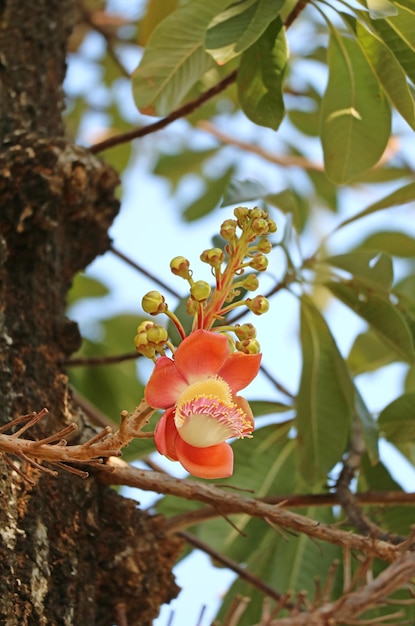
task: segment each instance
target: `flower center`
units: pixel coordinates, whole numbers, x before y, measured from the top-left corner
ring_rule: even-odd
[[[189,444],[196,447],[209,447],[223,442],[232,437],[240,437],[249,436],[254,428],[246,413],[232,401],[232,395],[229,385],[219,377],[211,377],[192,384],[181,394],[177,402],[174,420],[181,438]]]

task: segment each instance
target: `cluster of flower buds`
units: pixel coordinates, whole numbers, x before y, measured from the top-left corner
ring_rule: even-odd
[[[255,292],[259,286],[258,273],[266,271],[268,264],[267,255],[273,248],[267,237],[276,231],[275,223],[264,210],[257,208],[251,209],[240,207],[234,210],[234,219],[226,219],[221,226],[220,233],[226,243],[223,250],[217,247],[204,250],[200,256],[201,261],[209,265],[215,281],[214,287],[204,280],[194,280],[189,260],[182,256],[174,257],[170,264],[171,272],[188,282],[190,294],[186,306],[187,313],[193,317],[192,332],[199,329],[223,333],[233,332],[239,341],[234,341],[229,337],[233,349],[249,354],[259,353],[260,348],[253,325],[231,326],[222,325],[226,315],[237,307],[245,306],[256,315],[261,315],[269,309],[268,299],[261,295],[245,299],[241,298],[241,292]],[[165,335],[160,331],[161,327],[149,322],[139,325],[135,342],[140,353],[155,360],[156,354],[163,354],[166,346],[172,349]],[[182,324],[175,314],[169,309],[162,294],[157,291],[151,291],[143,297],[142,307],[145,312],[153,316],[163,313],[167,315],[176,327],[182,339],[187,337]]]

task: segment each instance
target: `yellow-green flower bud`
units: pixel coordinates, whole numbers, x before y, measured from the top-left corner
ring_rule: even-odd
[[[252,299],[248,298],[246,301],[246,305],[254,314],[259,315],[266,313],[269,309],[269,303],[266,297],[262,296],[263,295],[259,295]]]
[[[260,353],[260,343],[254,338],[246,339],[242,341],[236,343],[237,350],[246,354],[256,354]]]
[[[254,256],[252,260],[249,264],[250,267],[256,270],[261,272],[266,270],[268,266],[268,260],[263,254],[259,253]]]
[[[271,252],[272,248],[272,245],[265,237],[258,242],[257,246],[256,246],[258,251],[264,254],[267,254]]]
[[[237,325],[234,330],[235,333],[239,340],[242,341],[247,339],[251,339],[256,337],[256,330],[253,324],[249,323],[246,323],[241,325]]]
[[[139,352],[141,352],[141,350],[140,349],[148,344],[147,336],[147,332],[145,331],[139,331],[134,338],[134,342],[136,347]]]
[[[239,207],[234,210],[234,214],[237,220],[238,226],[243,230],[249,220],[249,215],[250,211],[248,208],[244,207]]]
[[[266,219],[262,218],[255,218],[252,223],[251,227],[253,232],[257,235],[263,235],[267,233],[268,231],[268,224]]]
[[[266,212],[258,207],[256,207],[250,210],[250,217],[252,221],[259,219],[263,219],[267,217],[267,216]]]
[[[140,324],[137,328],[137,334],[139,334],[142,332],[146,332],[151,328],[156,325],[155,322],[154,322],[150,320],[144,320],[144,321],[140,323]]]
[[[272,218],[268,218],[267,220],[268,224],[268,233],[275,233],[277,230],[277,226],[275,222]]]
[[[165,300],[161,293],[157,291],[150,291],[143,297],[142,302],[142,307],[145,312],[151,315],[156,315],[163,312],[167,309],[167,305],[165,304]]]
[[[147,338],[148,342],[154,345],[164,345],[168,339],[168,335],[167,330],[163,327],[155,325],[147,331]]]
[[[225,256],[223,251],[219,248],[213,248],[204,251],[200,256],[200,259],[204,262],[210,264],[214,268],[218,269],[224,261]]]
[[[233,242],[236,237],[236,233],[237,221],[230,219],[226,219],[222,224],[220,230],[220,234],[226,241]]]
[[[210,295],[211,291],[211,286],[205,281],[199,280],[194,283],[191,287],[190,292],[193,299],[198,302],[203,302],[207,300]]]
[[[191,275],[190,266],[190,262],[185,257],[181,256],[177,256],[172,259],[170,263],[170,268],[172,273],[185,279],[189,279]]]
[[[251,291],[255,291],[257,288],[258,290],[259,282],[256,274],[249,274],[243,279],[241,287],[242,285],[246,290]]]
[[[148,344],[144,346],[137,347],[137,351],[141,354],[146,357],[154,360],[156,354],[156,350],[154,346]]]

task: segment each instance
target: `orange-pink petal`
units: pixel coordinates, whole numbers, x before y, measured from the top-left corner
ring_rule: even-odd
[[[175,461],[179,461],[175,448],[175,442],[178,437],[177,429],[174,422],[174,409],[169,409],[164,412],[156,426],[154,436],[155,445],[159,453],[167,457],[171,460]]]
[[[226,443],[221,443],[210,447],[200,448],[189,445],[178,436],[175,445],[178,458],[180,462],[187,471],[194,476],[202,478],[212,479],[225,478],[231,476],[233,472],[233,452],[231,446]]]
[[[209,375],[215,375],[218,371],[225,363],[229,355],[229,350],[228,341],[226,337],[210,331],[200,329],[193,332],[180,344],[175,353],[174,358],[174,362],[178,370],[189,384]]]
[[[233,352],[228,358],[222,367],[217,371],[217,375],[224,379],[229,385],[233,393],[235,393],[244,388],[255,378],[258,373],[262,356],[261,354],[255,354],[249,355],[239,352]]]
[[[187,385],[186,381],[177,369],[174,361],[167,357],[160,357],[157,360],[152,374],[145,388],[145,400],[151,407],[164,409],[174,406],[180,394],[186,389]]]

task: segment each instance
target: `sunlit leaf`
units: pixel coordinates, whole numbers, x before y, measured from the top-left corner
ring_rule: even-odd
[[[362,250],[358,249],[351,253],[333,256],[322,259],[322,262],[342,269],[353,275],[353,276],[369,286],[387,292],[393,281],[393,267],[391,259],[388,255],[373,250]]]
[[[401,24],[392,22],[393,18],[375,20],[371,22],[374,30],[377,31],[383,41],[392,52],[405,72],[412,82],[415,82],[414,47],[413,40],[409,41],[401,30]],[[409,11],[406,13],[409,28],[413,28],[414,14]],[[403,11],[401,6],[399,13]]]
[[[276,17],[286,0],[243,0],[232,5],[214,18],[209,26],[206,37],[206,49],[213,57],[217,63],[222,64],[226,63],[231,59],[245,51],[259,39],[269,25]]]
[[[138,44],[144,47],[146,45],[151,34],[157,25],[162,21],[179,6],[179,0],[164,0],[161,2],[158,0],[148,0],[146,4],[146,10],[144,15],[139,22],[138,35]]]
[[[303,478],[308,484],[313,485],[327,474],[344,453],[350,429],[354,391],[343,359],[324,319],[309,299],[303,297],[301,303],[301,344],[303,359],[301,378],[297,401],[298,410],[297,414],[298,444],[300,470]]]
[[[370,14],[373,19],[379,19],[394,15],[396,15],[398,11],[396,7],[393,3],[388,0],[366,0],[366,4],[369,10]]]
[[[363,283],[355,279],[347,282],[338,282],[330,281],[325,284],[334,295],[364,320],[366,320],[377,333],[395,352],[400,358],[409,363],[413,362],[414,354],[412,334],[404,317],[397,309],[381,292],[375,293]]]
[[[282,93],[282,89],[287,60],[287,47],[284,30],[280,19],[278,18],[271,23],[261,37],[247,50],[242,54],[237,80],[238,94],[241,106],[244,112],[251,121],[262,126],[266,126],[276,130],[279,126],[284,116],[284,105]]]
[[[356,42],[332,32],[328,52],[329,80],[327,88],[322,100],[321,117],[321,135],[326,171],[329,178],[338,184],[344,184],[375,164],[383,153],[390,135],[391,115],[389,107],[377,79]]]
[[[184,98],[196,81],[214,65],[213,59],[204,49],[205,31],[210,21],[224,6],[223,0],[191,0],[166,17],[154,30],[151,35],[142,59],[133,76],[133,91],[136,104],[140,111],[146,114],[162,116],[167,114],[180,105]]]
[[[219,203],[225,192],[234,173],[234,167],[232,166],[225,171],[224,175],[217,179],[207,181],[207,188],[199,197],[183,210],[183,216],[186,221],[192,221],[200,218],[212,211]]]

